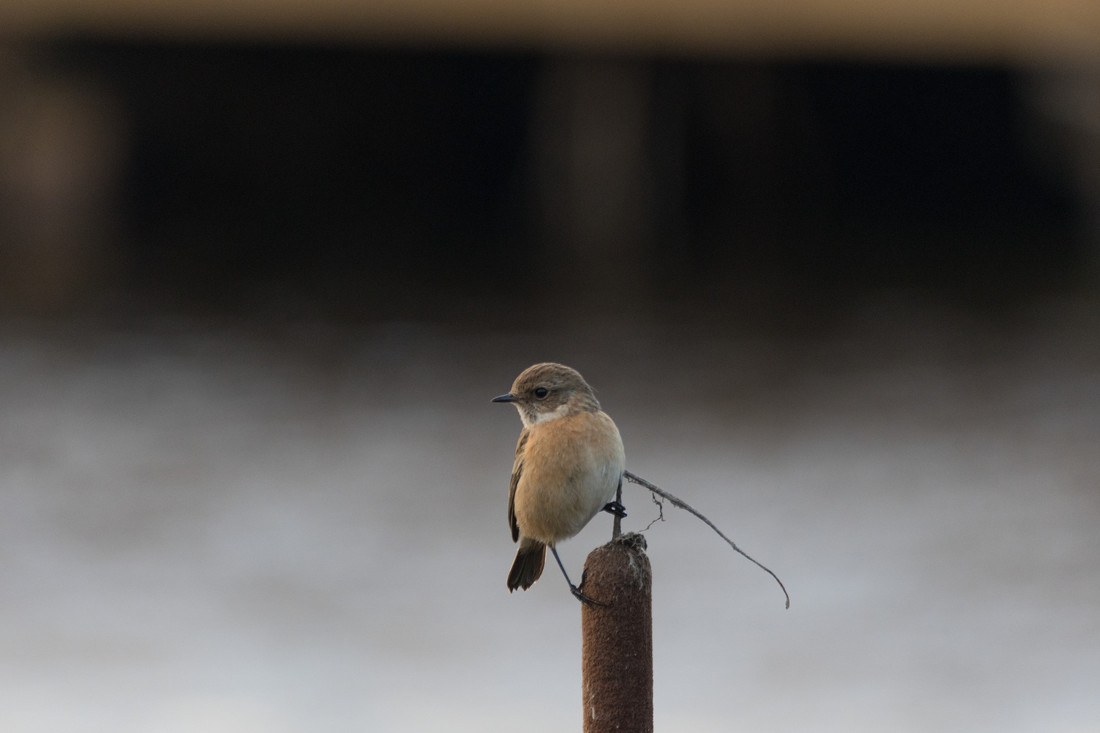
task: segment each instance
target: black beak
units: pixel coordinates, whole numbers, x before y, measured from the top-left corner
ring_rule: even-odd
[[[512,394],[508,393],[493,398],[490,402],[514,402],[517,400]]]

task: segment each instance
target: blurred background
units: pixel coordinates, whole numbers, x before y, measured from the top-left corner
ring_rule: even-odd
[[[581,727],[579,607],[552,567],[530,592],[508,595],[504,581],[514,553],[504,513],[518,419],[512,409],[489,403],[531,362],[561,360],[585,374],[625,437],[629,468],[692,503],[783,579],[793,596],[789,612],[775,584],[690,517],[627,486],[625,529],[646,531],[654,573],[655,712],[658,730],[1090,732],[1100,726],[1100,455],[1100,5],[1078,1],[756,5],[745,2],[562,0],[507,5],[483,0],[175,2],[0,0],[0,728],[6,731],[560,731]],[[573,574],[611,531],[605,516],[561,548]]]

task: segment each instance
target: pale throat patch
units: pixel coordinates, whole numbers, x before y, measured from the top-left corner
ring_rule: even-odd
[[[521,417],[526,427],[556,419],[566,416],[569,410],[569,403],[563,403],[554,410],[546,412],[539,412],[535,414],[534,419],[529,421],[529,415],[525,412],[521,411]]]

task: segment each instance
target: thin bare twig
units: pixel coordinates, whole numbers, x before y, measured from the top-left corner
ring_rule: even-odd
[[[745,552],[740,548],[706,517],[682,500],[648,481],[626,470],[623,475],[627,480],[640,485],[670,502],[675,506],[692,514],[706,524],[731,546],[737,552],[773,577],[782,589],[786,599],[786,609],[790,607],[790,597],[784,585],[775,573]]]
[[[658,509],[658,516],[649,523],[642,532],[648,531],[655,523],[666,521],[663,514],[664,500],[655,493],[651,492],[651,499]]]

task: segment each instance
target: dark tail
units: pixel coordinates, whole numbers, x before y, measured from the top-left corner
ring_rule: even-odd
[[[518,588],[527,589],[541,576],[544,567],[546,544],[525,537],[521,542],[516,557],[509,573],[507,584],[510,592]]]

